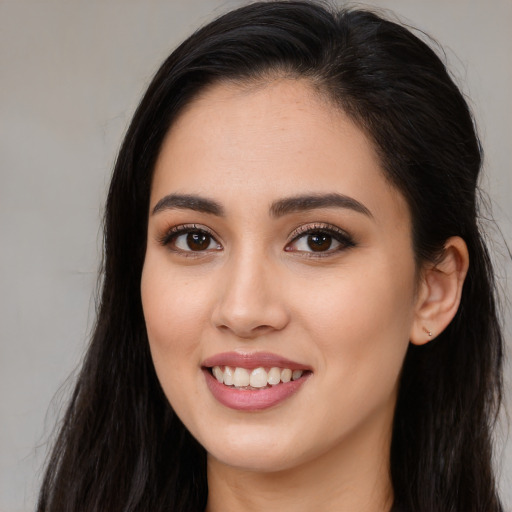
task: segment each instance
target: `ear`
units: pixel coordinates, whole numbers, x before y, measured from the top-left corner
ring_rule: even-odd
[[[441,258],[436,262],[425,265],[423,269],[416,300],[414,319],[410,334],[410,341],[416,345],[422,345],[433,339],[445,329],[454,317],[459,307],[463,285],[469,265],[469,257],[466,244],[461,237],[451,237],[446,241]]]

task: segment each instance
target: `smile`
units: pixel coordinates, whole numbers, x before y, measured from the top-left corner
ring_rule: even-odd
[[[297,362],[269,353],[250,353],[230,352],[215,355],[203,361],[202,368],[208,389],[216,401],[228,408],[246,412],[263,410],[276,406],[295,395],[312,376],[312,368],[302,363]]]
[[[297,380],[303,375],[304,370],[293,370],[289,368],[282,368],[276,367],[268,368],[259,367],[252,370],[240,367],[220,366],[215,366],[211,368],[212,375],[216,378],[219,383],[238,389],[252,390],[257,389],[262,389]]]

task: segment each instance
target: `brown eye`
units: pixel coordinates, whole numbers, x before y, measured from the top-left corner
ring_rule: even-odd
[[[298,229],[298,233],[295,237],[285,248],[285,251],[302,253],[311,255],[315,253],[319,256],[326,256],[334,254],[355,246],[354,241],[348,233],[334,226],[326,225],[324,226],[316,226],[309,228],[305,226]]]
[[[332,245],[332,238],[329,234],[321,233],[314,233],[307,236],[307,244],[310,249],[315,252],[319,252],[326,251],[330,249]]]
[[[206,233],[202,232],[189,232],[186,237],[186,242],[189,249],[193,251],[202,251],[208,249],[210,245],[211,241],[211,236]]]
[[[186,253],[197,252],[202,252],[214,250],[221,250],[222,248],[213,236],[208,232],[204,230],[182,227],[177,232],[171,233],[162,240],[163,245],[167,246],[174,251]]]

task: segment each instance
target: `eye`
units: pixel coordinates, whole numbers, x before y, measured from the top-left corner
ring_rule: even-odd
[[[294,250],[305,252],[326,252],[335,249],[341,245],[332,235],[324,232],[316,232],[305,235],[303,235],[296,239],[293,244]]]
[[[213,236],[210,232],[205,229],[201,229],[194,225],[190,226],[177,226],[170,229],[166,234],[161,241],[162,245],[168,246],[172,250],[176,252],[203,252],[222,249],[222,247]]]
[[[212,237],[207,233],[200,231],[196,231],[194,232],[188,232],[175,237],[173,241],[176,248],[186,251],[204,251],[210,249],[216,249],[218,245]]]
[[[294,233],[294,237],[291,243],[286,246],[285,251],[294,251],[307,253],[328,254],[340,251],[355,245],[351,237],[341,229],[335,227],[319,226],[317,227],[305,226],[300,228]]]

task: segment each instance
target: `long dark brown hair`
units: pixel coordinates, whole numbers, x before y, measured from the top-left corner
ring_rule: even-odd
[[[409,30],[366,10],[334,9],[315,2],[280,1],[250,4],[226,14],[197,31],[169,56],[153,79],[134,116],[116,162],[106,206],[102,288],[94,333],[46,470],[37,510],[41,512],[203,511],[207,500],[206,454],[176,416],[161,389],[152,364],[141,306],[140,283],[145,251],[150,186],[154,165],[166,133],[181,109],[212,83],[225,80],[264,80],[277,75],[307,79],[363,129],[378,150],[385,174],[407,200],[412,216],[414,248],[418,264],[438,257],[447,238],[460,235],[467,243],[471,263],[456,316],[446,330],[426,346],[410,346],[404,364],[394,422],[390,464],[396,510],[420,512],[497,512],[501,510],[491,462],[491,435],[501,396],[502,336],[496,310],[492,267],[478,227],[478,178],[481,167],[481,148],[468,106],[437,54]]]

